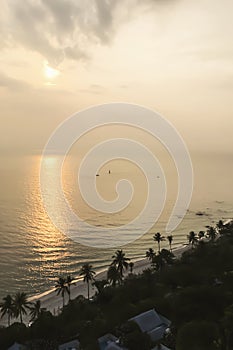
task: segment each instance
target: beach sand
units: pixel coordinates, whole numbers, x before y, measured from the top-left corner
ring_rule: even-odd
[[[41,306],[49,311],[54,315],[58,315],[61,310],[62,306],[62,297],[56,293],[55,288],[53,289],[37,295],[32,296],[28,299],[31,303],[39,300],[41,301]],[[71,288],[71,299],[75,299],[77,296],[82,295],[87,298],[87,283],[83,282],[82,278],[73,281]],[[138,274],[142,273],[145,269],[149,268],[151,265],[148,259],[145,258],[137,261],[133,261],[134,263],[133,273]],[[187,251],[191,247],[188,245],[183,245],[180,247],[176,248],[172,251],[176,258],[180,258],[184,251]],[[107,270],[97,273],[94,279],[98,280],[102,280],[107,278]],[[96,288],[90,284],[90,298],[96,293]],[[4,316],[0,321],[0,325],[7,325],[7,320]],[[29,316],[24,316],[24,323],[29,324]],[[66,294],[65,299],[65,304],[68,303],[68,297]],[[126,277],[129,272],[128,270],[125,274]],[[16,322],[13,319],[12,322]]]

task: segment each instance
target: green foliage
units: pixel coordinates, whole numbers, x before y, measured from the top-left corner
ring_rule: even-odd
[[[216,324],[212,322],[202,321],[194,321],[183,325],[180,329],[178,333],[177,337],[176,350],[215,350],[219,349],[219,336],[218,329]]]
[[[136,323],[132,322],[128,322],[122,326],[121,329],[121,337],[120,335],[121,344],[125,347],[130,350],[147,350],[151,349],[151,342],[150,337],[146,334],[141,332],[141,331]]]

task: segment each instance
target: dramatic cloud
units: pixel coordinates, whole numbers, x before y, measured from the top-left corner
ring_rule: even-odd
[[[55,65],[61,61],[66,57],[73,59],[86,59],[88,55],[88,48],[91,43],[98,42],[103,44],[108,43],[114,30],[113,21],[113,12],[116,6],[116,1],[112,0],[91,0],[87,3],[83,1],[69,0],[28,0],[20,1],[10,0],[3,3],[3,8],[1,25],[0,29],[2,46],[20,46],[37,52],[47,58],[50,63]]]
[[[161,0],[147,0],[143,3],[138,0],[117,1],[115,0],[89,0],[88,2],[81,0],[25,0],[21,1],[11,0],[3,0],[1,4],[0,24],[0,41],[1,47],[18,46],[37,52],[43,56],[53,65],[60,63],[65,57],[76,60],[88,58],[90,48],[94,43],[109,44],[114,36],[116,30],[122,22],[127,21],[132,18],[134,13],[143,9],[148,9],[156,4],[160,5],[165,2]],[[170,0],[165,3],[176,3],[177,1]]]

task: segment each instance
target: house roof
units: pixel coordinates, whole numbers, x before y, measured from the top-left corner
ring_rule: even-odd
[[[61,350],[79,350],[80,343],[76,338],[75,340],[59,345],[58,349]]]
[[[118,338],[113,335],[109,333],[99,338],[98,341],[100,350],[123,350],[123,348],[119,346],[116,342],[118,341]]]
[[[16,342],[12,345],[12,346],[7,349],[10,350],[26,350],[26,347],[23,345]]]
[[[109,344],[110,344],[116,341],[118,339],[115,336],[109,333],[103,336],[99,338],[98,337],[98,341],[100,349],[101,350],[105,350]]]
[[[151,350],[172,350],[170,349],[162,344],[161,343],[160,348],[158,345]]]
[[[147,332],[147,333],[162,325],[170,326],[170,321],[168,320],[164,317],[160,315],[153,309],[150,310],[145,312],[134,317],[129,320],[137,323],[142,332]]]

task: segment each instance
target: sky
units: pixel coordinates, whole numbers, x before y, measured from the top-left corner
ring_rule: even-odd
[[[233,0],[143,0],[88,0],[2,0],[0,16],[0,101],[1,105],[0,122],[0,153],[40,153],[50,135],[59,124],[75,112],[93,105],[110,102],[130,102],[154,109],[175,125],[191,151],[207,152],[232,152],[233,108]]]

